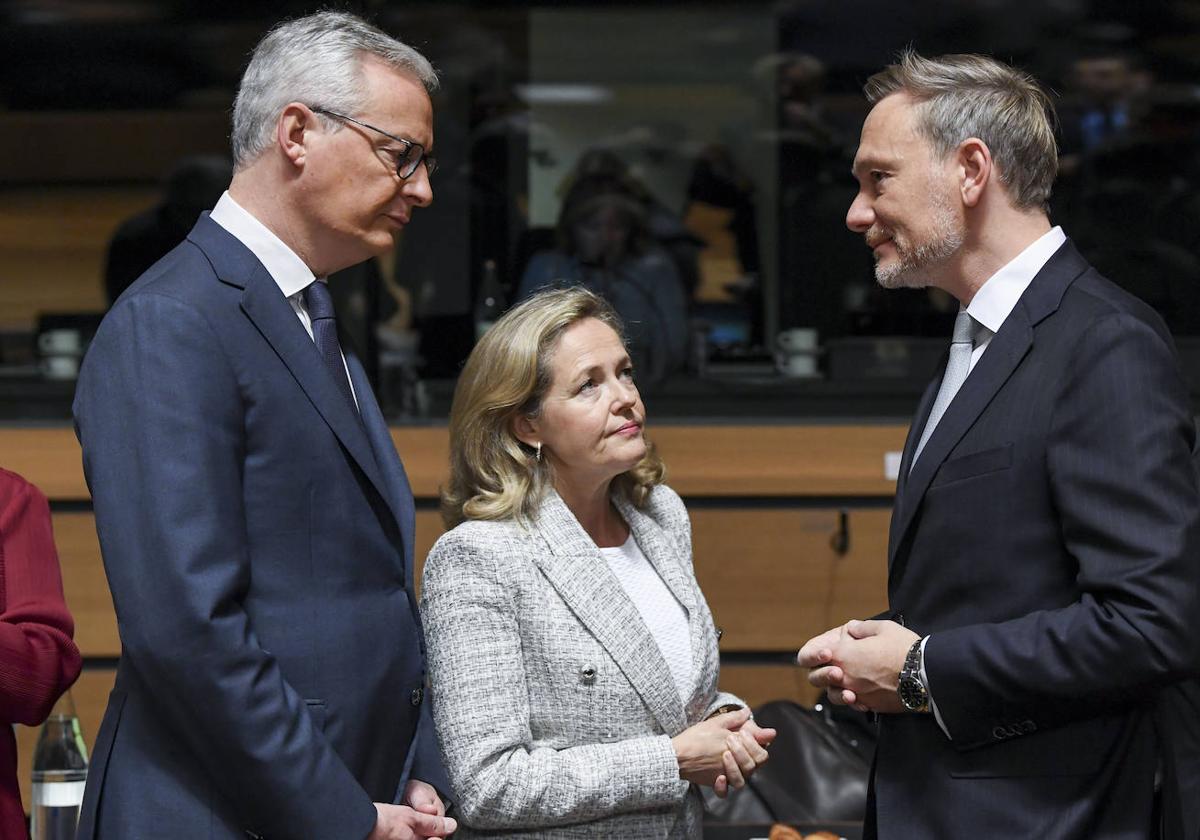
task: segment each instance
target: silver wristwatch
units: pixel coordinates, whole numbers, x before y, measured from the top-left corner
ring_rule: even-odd
[[[917,713],[929,711],[929,696],[925,685],[921,677],[922,655],[922,647],[923,639],[917,639],[910,648],[899,676],[898,694],[901,702],[907,711]]]

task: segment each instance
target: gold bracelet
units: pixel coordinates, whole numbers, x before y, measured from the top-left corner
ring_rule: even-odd
[[[705,720],[708,720],[719,715],[739,710],[745,707],[740,705],[731,703],[727,703],[722,705],[706,716]]]

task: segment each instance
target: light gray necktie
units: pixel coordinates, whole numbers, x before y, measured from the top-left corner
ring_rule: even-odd
[[[910,471],[915,464],[928,440],[970,371],[971,359],[980,325],[964,310],[960,310],[955,320],[951,345],[947,364],[941,384],[919,442],[915,450]]]

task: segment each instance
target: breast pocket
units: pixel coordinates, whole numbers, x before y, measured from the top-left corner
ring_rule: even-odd
[[[930,486],[935,487],[1002,471],[1011,467],[1013,462],[1013,443],[1009,442],[1000,446],[956,457],[945,462],[941,465]]]

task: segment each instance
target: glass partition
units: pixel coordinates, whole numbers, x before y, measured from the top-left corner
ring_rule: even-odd
[[[1187,370],[1200,370],[1200,246],[1194,228],[1200,120],[1200,17],[1189,2],[1118,3],[1101,0],[983,0],[950,4],[778,0],[741,3],[341,3],[427,52],[444,77],[436,103],[437,171],[434,206],[417,213],[392,254],[344,273],[334,285],[342,318],[377,381],[385,407],[396,418],[436,417],[445,413],[454,378],[480,331],[506,307],[545,284],[586,283],[610,297],[626,319],[643,386],[673,413],[905,413],[942,354],[956,304],[939,291],[881,291],[874,282],[869,252],[843,222],[856,188],[848,172],[866,106],[861,83],[909,43],[924,53],[985,51],[1029,69],[1055,93],[1060,123],[1061,167],[1052,214],[1099,269],[1158,309],[1176,335]],[[65,417],[78,358],[99,315],[132,279],[179,240],[228,179],[228,114],[247,53],[275,19],[316,9],[318,3],[11,0],[0,5],[0,28],[10,49],[0,73],[0,385],[6,418]]]

